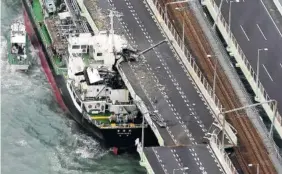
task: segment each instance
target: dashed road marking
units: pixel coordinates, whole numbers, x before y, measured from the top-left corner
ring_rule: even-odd
[[[269,77],[272,82],[273,80],[271,76],[266,68],[264,64],[262,64],[263,67]]]
[[[250,40],[245,31],[243,27],[242,26],[241,24],[240,27],[248,41],[250,41]]]
[[[256,25],[261,33],[265,40],[267,40],[259,25],[260,24],[256,24]]]

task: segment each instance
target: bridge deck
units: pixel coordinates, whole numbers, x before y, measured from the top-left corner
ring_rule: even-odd
[[[144,149],[144,153],[152,168],[154,172],[159,174],[166,173],[173,173],[173,169],[175,173],[186,173],[201,174],[206,172],[209,173],[222,173],[222,168],[213,166],[218,162],[214,157],[207,155],[211,151],[207,145],[195,145],[197,146],[175,147],[149,147]],[[180,170],[187,167],[189,168],[186,170]]]

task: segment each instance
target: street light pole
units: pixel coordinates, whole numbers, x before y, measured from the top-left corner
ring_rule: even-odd
[[[277,106],[277,101],[273,99],[271,100],[270,100],[259,103],[249,105],[237,108],[222,112],[218,113],[217,117],[219,118],[219,115],[222,115],[223,117],[222,135],[222,150],[224,150],[224,142],[225,126],[225,114],[241,110],[248,108],[254,107],[260,105],[273,102],[275,103],[275,106]],[[277,111],[277,107],[275,112],[276,113]],[[275,119],[275,114],[274,117]]]
[[[214,88],[212,88],[213,92],[213,97],[215,100],[215,92],[216,82],[217,70],[218,58],[217,60],[215,56],[214,56],[216,60],[214,61],[216,61],[214,67],[213,83],[213,85],[212,87]],[[211,55],[207,55],[208,59],[209,58],[213,57]]]
[[[188,170],[190,168],[186,167],[182,167],[184,168],[174,169],[173,170],[173,174],[175,174],[175,171],[180,170],[184,171],[182,170]]]
[[[182,43],[182,48],[184,51],[185,43],[185,31],[184,33],[185,29],[185,19],[183,16],[182,21],[182,39],[183,45]],[[185,7],[181,7],[183,8],[176,7],[178,8],[174,8],[179,11],[181,11],[179,12],[186,10],[184,9],[188,9]]]
[[[171,4],[175,4],[182,3],[190,1],[191,0],[181,0],[183,1],[179,1],[169,2],[165,4],[165,21],[168,20],[167,6]]]
[[[258,48],[257,55],[257,67],[256,72],[257,70],[256,74],[256,78],[257,88],[257,95],[258,97],[259,89],[259,69],[260,65],[259,67],[260,57],[260,51],[264,50],[262,51],[268,51],[268,48],[260,48],[259,50]],[[257,102],[259,100],[257,96]]]
[[[259,164],[248,164],[248,167],[256,166],[256,174],[259,174]]]

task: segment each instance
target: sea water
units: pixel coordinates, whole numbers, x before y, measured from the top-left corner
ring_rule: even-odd
[[[11,22],[15,20],[23,20],[21,4],[20,0],[1,0],[1,170],[2,174],[15,174],[19,173],[24,174],[76,174],[80,173],[83,174],[121,174],[139,174],[147,172],[143,168],[138,165],[139,157],[127,154],[116,156],[111,153],[109,149],[102,148],[99,142],[92,137],[86,134],[77,123],[63,113],[56,102],[51,89],[44,74],[35,50],[31,46],[29,49],[30,55],[33,59],[33,64],[27,73],[14,72],[10,71],[7,61],[7,42]]]

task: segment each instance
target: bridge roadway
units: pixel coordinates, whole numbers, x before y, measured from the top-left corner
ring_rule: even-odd
[[[208,161],[216,161],[212,156],[206,155],[212,152],[208,145],[197,145],[193,146],[163,147],[156,147],[144,148],[144,152],[149,162],[153,168],[154,173],[158,174],[165,173],[173,173],[173,169],[175,174],[187,172],[187,173],[200,174],[206,173],[217,174],[221,172],[216,168],[215,168],[213,163],[209,163]],[[186,170],[181,170],[184,166],[189,168]],[[205,162],[201,162],[204,158]],[[165,159],[171,160],[169,161]]]
[[[233,2],[231,12],[231,30],[250,63],[255,71],[257,70],[258,49],[264,48],[268,48],[268,51],[260,51],[259,72],[259,78],[271,99],[276,99],[278,102],[278,107],[279,113],[282,113],[282,92],[281,94],[282,79],[282,17],[271,0],[266,1],[260,0],[241,0],[237,3]],[[229,14],[229,0],[223,0],[222,9],[222,13],[227,23],[228,23]],[[219,6],[221,0],[216,0],[217,5]]]
[[[189,151],[190,147],[195,149],[206,147],[207,149],[208,145],[200,145],[207,130],[211,125],[214,119],[206,103],[199,93],[185,68],[168,43],[165,43],[143,55],[139,61],[135,62],[125,62],[120,65],[136,92],[146,104],[149,110],[157,112],[160,116],[161,120],[166,123],[165,128],[157,126],[160,133],[165,142],[165,146],[189,146],[180,148],[160,147],[146,148],[145,154],[149,161],[153,163],[156,156],[154,152],[158,152],[160,160],[168,167],[174,166],[175,160],[172,155],[164,155],[170,153],[175,149],[174,153],[182,158],[182,166],[189,163],[190,169],[186,172],[195,173],[193,168],[197,168],[197,171],[204,171],[208,169],[214,173],[222,173],[222,170],[215,157],[212,151],[208,150],[203,150],[201,155],[192,163],[188,156],[193,156],[193,153]],[[132,46],[140,50],[143,50],[156,43],[166,38],[156,24],[143,1],[129,0],[122,0],[118,1],[108,1],[117,12],[120,12],[124,15],[118,18],[119,22],[115,22],[115,26],[119,32],[123,32]],[[157,165],[151,164],[156,173],[166,173],[165,170],[159,170]],[[100,3],[101,7],[106,6],[105,1]]]

